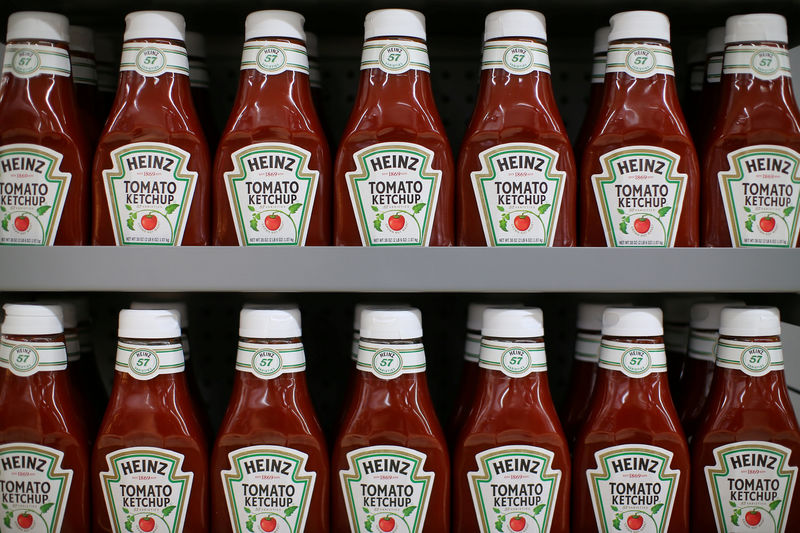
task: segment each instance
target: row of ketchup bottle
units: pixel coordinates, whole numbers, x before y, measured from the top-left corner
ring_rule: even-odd
[[[579,429],[568,419],[563,430],[549,393],[542,310],[523,306],[482,309],[479,338],[468,338],[467,350],[477,355],[476,373],[465,415],[454,426],[456,437],[450,450],[433,408],[426,379],[420,311],[407,307],[365,307],[360,314],[356,362],[347,404],[330,455],[308,394],[299,309],[292,306],[245,306],[240,315],[235,382],[228,408],[212,448],[187,383],[180,317],[176,310],[127,309],[120,312],[114,382],[107,409],[94,440],[86,407],[78,404],[60,306],[6,303],[0,348],[0,486],[4,531],[121,532],[398,532],[628,532],[795,531],[800,525],[796,486],[800,433],[784,379],[779,313],[776,308],[708,306],[693,313],[695,327],[707,338],[695,348],[716,353],[712,384],[703,413],[688,443],[669,391],[661,311],[656,308],[616,307],[585,309],[578,349],[595,366],[594,383],[571,389],[571,395],[592,399]]]
[[[238,95],[213,160],[199,115],[208,115],[208,100],[190,92],[190,71],[202,72],[186,53],[184,17],[173,12],[145,11],[128,14],[115,102],[97,141],[83,107],[76,108],[70,75],[68,19],[51,13],[21,12],[10,16],[0,112],[0,173],[2,216],[0,244],[194,245],[541,246],[688,247],[695,246],[796,247],[800,190],[800,115],[792,92],[785,18],[776,14],[730,16],[724,30],[724,52],[717,45],[709,59],[708,88],[700,114],[694,143],[677,98],[668,17],[653,11],[627,11],[613,16],[610,28],[598,31],[590,109],[573,151],[558,111],[551,84],[545,19],[538,11],[499,11],[487,15],[477,104],[458,158],[454,158],[432,95],[424,15],[415,11],[389,8],[367,14],[358,95],[334,162],[312,99],[303,16],[289,11],[258,11],[247,16]]]

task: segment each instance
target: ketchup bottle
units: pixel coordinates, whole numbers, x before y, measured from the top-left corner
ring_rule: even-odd
[[[582,156],[594,130],[603,103],[607,53],[608,49],[608,37],[610,30],[609,25],[596,29],[594,36],[593,55],[591,79],[591,85],[586,113],[573,147],[575,160],[577,165],[582,164]]]
[[[430,398],[425,373],[425,359],[419,310],[410,308],[368,308],[362,311],[358,364],[360,375],[332,454],[332,508],[331,533],[358,533],[382,531],[406,531],[420,533],[442,533],[450,530],[449,483],[450,472],[447,446]]]
[[[387,246],[451,246],[454,241],[453,210],[454,178],[453,161],[444,127],[435,105],[431,88],[424,16],[416,11],[397,9],[371,11],[365,19],[365,40],[361,63],[361,78],[356,102],[339,146],[335,167],[335,194],[334,241],[336,245]]]
[[[472,303],[468,305],[467,318],[467,327],[461,378],[455,409],[450,421],[448,429],[448,438],[451,445],[455,443],[468,417],[473,404],[478,384],[479,370],[478,364],[479,360],[482,324],[484,311],[493,306],[489,304]]]
[[[219,138],[219,133],[214,121],[212,100],[209,89],[210,83],[210,76],[206,60],[206,41],[203,35],[197,32],[186,31],[186,45],[189,62],[189,73],[192,99],[212,156],[215,152]]]
[[[627,530],[661,533],[689,531],[689,478],[690,462],[687,444],[671,399],[667,380],[661,311],[657,308],[609,308],[604,311],[598,374],[590,412],[576,442],[573,457],[572,512],[573,531],[585,533]]]
[[[92,150],[96,144],[102,127],[106,117],[101,117],[98,108],[97,75],[94,42],[94,33],[90,28],[70,25],[69,29],[70,41],[70,58],[72,65],[72,74],[76,99],[82,122],[84,124],[86,136]]]
[[[329,464],[325,440],[310,399],[305,376],[305,358],[300,329],[300,311],[296,308],[251,308],[241,310],[234,390],[211,457],[212,487],[212,530],[216,533],[254,531],[304,531],[309,533],[329,531],[328,509],[329,499]]]
[[[246,38],[242,59],[240,84],[236,102],[222,137],[214,168],[214,244],[219,245],[281,245],[285,246],[326,245],[330,243],[330,154],[321,125],[314,109],[309,82],[309,69],[302,15],[287,11],[257,11],[247,17],[245,30]]]
[[[699,192],[700,182],[697,158],[677,97],[670,41],[669,20],[664,14],[650,11],[631,11],[616,14],[611,19],[603,105],[594,130],[584,152],[581,173],[580,229],[582,246],[647,247],[697,246],[699,242]]]
[[[184,374],[184,364],[179,318],[173,310],[121,310],[119,318],[119,342],[117,348],[114,383],[108,407],[94,446],[92,461],[94,512],[94,533],[133,531],[161,531],[171,533],[208,530],[208,452],[201,426],[193,410]]]
[[[705,53],[706,43],[705,38],[697,38],[690,41],[687,48],[688,77],[684,80],[683,107],[687,124],[695,144],[698,139],[698,134],[702,124],[708,122],[708,118],[705,114],[702,105],[702,91],[706,65],[706,57]]]
[[[722,69],[724,48],[724,27],[715,27],[708,31],[706,39],[706,59],[701,101],[701,108],[706,119],[702,121],[694,139],[701,166],[705,160],[706,146],[710,132],[715,124],[715,120],[708,120],[708,117],[716,117],[720,106]]]
[[[6,303],[3,307],[5,314],[0,341],[0,499],[3,503],[1,529],[5,531],[58,531],[64,533],[84,533],[91,520],[88,439],[82,419],[84,415],[74,402],[67,374],[67,354],[60,307]]]
[[[699,303],[692,306],[689,338],[688,353],[677,390],[676,397],[676,406],[683,429],[690,444],[702,417],[703,411],[710,391],[715,365],[715,355],[718,336],[720,314],[723,308],[745,304],[741,302],[714,302],[712,303]]]
[[[98,104],[101,120],[100,126],[103,127],[114,102],[119,78],[120,35],[108,33],[95,33],[98,86]]]
[[[76,105],[68,46],[69,38],[67,18],[59,14],[29,11],[14,13],[9,17],[3,76],[4,87],[0,110],[0,188],[0,245],[48,246],[53,245],[81,245],[87,243],[89,218],[89,190],[88,177],[91,154]]]
[[[188,58],[184,44],[185,23],[182,15],[163,11],[140,11],[127,15],[118,92],[95,154],[93,175],[94,197],[93,239],[94,245],[206,245],[209,239],[210,165],[208,147],[192,101],[190,88]]]
[[[495,309],[484,310],[480,358],[480,373],[475,402],[454,449],[453,472],[453,530],[462,533],[481,533],[499,529],[496,524],[506,524],[510,531],[547,531],[553,533],[569,533],[570,511],[569,501],[570,463],[569,449],[551,398],[548,384],[542,312],[537,308]]]
[[[800,208],[800,117],[792,88],[786,21],[781,15],[755,14],[730,17],[726,23],[725,38],[726,45],[722,81],[722,95],[717,120],[709,137],[704,164],[704,195],[703,242],[704,246],[735,247],[796,247],[798,243]]]
[[[782,533],[796,531],[800,522],[800,493],[796,487],[800,454],[800,430],[788,393],[784,371],[779,311],[774,308],[741,307],[722,309],[714,379],[703,422],[694,439],[692,451],[692,531],[766,531]]]

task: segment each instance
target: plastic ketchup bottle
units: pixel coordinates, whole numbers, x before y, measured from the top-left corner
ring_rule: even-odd
[[[70,39],[70,58],[72,65],[72,74],[77,105],[90,147],[93,151],[106,117],[101,115],[98,106],[97,75],[94,41],[94,33],[90,28],[71,25],[69,29]]]
[[[586,113],[573,147],[576,164],[580,166],[582,162],[582,156],[594,130],[599,115],[602,108],[604,93],[604,85],[606,70],[606,63],[608,47],[608,37],[610,30],[609,25],[596,29],[594,36],[591,85]]]
[[[206,41],[204,36],[197,32],[186,31],[186,45],[189,62],[189,72],[191,90],[193,102],[205,136],[208,142],[211,156],[215,154],[219,136],[219,132],[215,124],[213,113],[213,102],[209,91],[210,83],[210,75],[206,61]]]
[[[687,532],[689,525],[689,480],[690,460],[687,444],[671,399],[667,380],[661,311],[657,308],[610,308],[604,311],[598,374],[590,412],[576,442],[573,455],[572,520],[573,531],[584,533],[618,531]]]
[[[184,374],[184,363],[179,318],[176,312],[165,310],[128,310],[120,311],[114,383],[105,416],[94,445],[92,460],[94,533],[133,531],[173,533],[208,530],[208,451],[202,428],[194,412]]]
[[[611,19],[603,105],[593,132],[584,152],[581,167],[580,232],[581,246],[650,247],[697,246],[699,242],[699,197],[700,179],[696,154],[677,98],[670,42],[669,20],[664,14],[650,11],[631,11],[616,14]]]
[[[458,245],[463,246],[573,246],[576,240],[575,218],[576,170],[571,146],[552,91],[544,15],[538,12],[523,10],[505,10],[491,13],[486,17],[480,89],[475,109],[461,148],[458,163]]]
[[[472,303],[468,305],[467,316],[467,326],[461,380],[455,410],[450,420],[447,433],[451,445],[455,443],[474,403],[475,394],[478,386],[480,345],[483,316],[483,312],[494,305],[490,304]]]
[[[214,167],[214,244],[219,245],[281,245],[285,246],[326,245],[330,243],[330,154],[321,124],[314,109],[309,82],[309,69],[302,15],[289,11],[257,11],[247,17],[239,87],[236,102],[222,136]]]
[[[27,11],[15,13],[9,16],[3,75],[3,94],[0,106],[0,186],[3,191],[21,191],[0,194],[0,245],[48,246],[53,245],[81,245],[87,243],[89,223],[89,168],[91,164],[91,153],[77,106],[71,75],[68,23],[67,17],[52,13]]]
[[[334,170],[334,241],[336,245],[367,246],[451,246],[454,242],[454,175],[453,160],[443,124],[436,108],[431,87],[424,15],[416,11],[397,9],[385,9],[368,13],[365,22],[365,39],[361,63],[361,76],[357,99],[339,147]]]
[[[190,87],[188,57],[184,44],[185,22],[181,14],[162,11],[140,11],[127,15],[120,71],[120,80],[115,101],[96,150],[93,170],[94,210],[92,241],[96,245],[205,245],[209,242],[210,162],[208,147],[193,104]]]
[[[716,116],[720,106],[722,69],[724,49],[724,27],[715,27],[708,31],[706,39],[706,59],[701,101],[701,106],[704,118],[694,139],[699,161],[701,166],[705,160],[706,146],[709,135],[716,121],[712,119]]]
[[[800,117],[792,88],[786,21],[783,16],[771,14],[755,14],[730,17],[726,22],[722,91],[717,118],[708,140],[704,163],[703,245],[719,247],[797,247],[800,225]]]
[[[425,375],[425,356],[419,310],[409,308],[367,308],[362,312],[358,364],[360,375],[332,454],[332,508],[331,533],[352,533],[402,531],[421,533],[438,533],[450,531],[450,472],[447,445],[432,404]]]
[[[324,436],[313,409],[305,377],[305,357],[301,336],[300,311],[296,308],[250,308],[241,310],[234,390],[211,456],[212,532],[219,533],[253,531],[304,531],[310,533],[323,533],[329,530],[328,512],[329,496],[329,462]]]
[[[692,531],[766,531],[783,533],[795,531],[800,523],[800,493],[796,489],[800,449],[800,430],[788,393],[784,371],[779,311],[775,308],[739,307],[723,309],[721,315],[715,374],[702,425],[695,435],[692,450]]]
[[[479,367],[480,372],[475,403],[454,448],[453,471],[453,530],[462,533],[482,533],[496,530],[498,522],[504,531],[545,531],[553,533],[569,533],[570,511],[569,501],[570,467],[569,449],[551,398],[548,384],[542,312],[539,308],[491,309],[484,311]]]
[[[74,402],[67,372],[67,353],[61,318],[61,310],[56,306],[7,304],[3,306],[5,314],[0,341],[0,499],[2,503],[2,531],[84,533],[91,521],[88,438],[82,419],[84,415]]]

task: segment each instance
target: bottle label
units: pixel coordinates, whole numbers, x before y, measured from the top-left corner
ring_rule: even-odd
[[[745,441],[718,447],[714,451],[715,465],[705,467],[706,481],[718,531],[728,533],[762,532],[783,533],[787,531],[787,521],[793,494],[798,468],[789,465],[791,450],[778,444],[756,441]]]
[[[302,343],[284,344],[262,344],[239,342],[237,354],[236,367],[238,371],[248,372],[261,379],[272,379],[284,374],[304,371],[306,367],[305,360],[304,348]]]
[[[150,380],[160,375],[184,372],[184,359],[183,348],[181,344],[160,345],[147,345],[118,342],[115,365],[115,371],[126,373],[138,380]]]
[[[547,372],[545,346],[543,342],[535,343],[517,343],[483,339],[480,345],[480,357],[479,366],[485,369],[499,371],[509,377],[515,378],[524,377],[535,372]]]
[[[525,532],[548,533],[551,528],[562,472],[553,468],[554,455],[551,451],[536,447],[519,445],[496,447],[475,455],[479,470],[467,474],[470,489],[481,533],[502,532]]]
[[[412,70],[419,70],[425,72],[430,72],[430,64],[428,56],[427,44],[408,40],[386,39],[374,39],[365,42],[362,51],[361,70],[376,68],[390,74],[400,74]]]
[[[604,53],[594,55],[593,59],[591,79],[591,83],[595,84],[604,83],[606,69],[607,55]]]
[[[603,339],[601,343],[598,363],[600,368],[621,372],[631,378],[642,378],[653,373],[666,372],[667,368],[666,354],[664,344],[639,344],[619,342]]]
[[[775,46],[749,45],[727,45],[724,55],[723,74],[748,74],[762,80],[774,80],[780,77],[786,77],[791,78],[791,71],[788,51],[784,48]]]
[[[73,332],[65,332],[65,343],[68,363],[71,363],[79,361],[81,357],[81,350],[78,333],[73,330]]]
[[[190,79],[190,86],[193,88],[209,88],[210,84],[210,75],[207,66],[203,61],[197,60],[189,59]]]
[[[74,471],[63,468],[64,452],[51,448],[29,443],[16,442],[0,445],[0,494],[2,523],[5,527],[0,526],[1,531],[28,531],[38,533],[57,533],[61,531]]]
[[[607,56],[606,73],[613,73],[622,72],[636,78],[648,78],[658,74],[674,76],[674,67],[672,53],[669,46],[651,44],[635,43],[633,44],[617,44],[609,47]]]
[[[71,174],[61,170],[62,154],[40,145],[26,144],[8,144],[0,147],[0,218],[0,245],[27,245],[50,246],[54,243],[71,181]]]
[[[576,338],[574,359],[578,361],[593,363],[597,364],[599,359],[599,355],[602,335],[598,334],[578,332]]]
[[[510,40],[494,40],[484,43],[482,62],[482,70],[501,69],[513,75],[525,75],[534,72],[543,72],[550,75],[550,66],[547,45],[526,41]]]
[[[442,171],[432,169],[434,154],[431,150],[417,144],[397,142],[375,144],[354,153],[356,171],[346,173],[348,189],[363,246],[428,246],[437,205],[442,175]]]
[[[706,81],[711,84],[720,83],[723,66],[723,55],[719,54],[715,54],[708,57],[706,67]]]
[[[357,367],[360,371],[370,372],[380,379],[391,380],[403,374],[410,374],[424,372],[426,368],[426,362],[423,344],[380,344],[367,342],[362,339],[359,344]]]
[[[387,532],[418,533],[422,532],[436,473],[423,470],[427,455],[409,448],[391,446],[373,446],[354,450],[347,454],[348,470],[339,471],[351,532],[356,533]]]
[[[97,72],[96,63],[94,59],[87,57],[71,55],[72,75],[74,83],[79,84],[95,86],[97,85]]]
[[[756,145],[739,149],[728,154],[729,170],[718,173],[719,184],[733,247],[794,247],[798,238],[800,203],[800,153],[786,147],[771,145]]]
[[[603,155],[600,159],[602,174],[592,175],[592,183],[598,208],[600,212],[607,245],[611,247],[673,247],[681,215],[686,186],[687,175],[677,171],[680,159],[678,154],[656,146],[630,146],[614,150]]]
[[[354,331],[353,336],[351,350],[351,360],[357,363],[358,359],[359,345],[360,339],[360,335],[358,331]]]
[[[716,356],[716,366],[729,369],[739,370],[752,377],[761,377],[773,371],[784,371],[784,361],[781,342],[769,342],[755,343],[738,341],[727,338],[718,340]]]
[[[143,76],[150,77],[156,77],[166,73],[190,75],[188,56],[185,47],[169,44],[150,42],[128,42],[123,45],[120,67],[120,72],[133,71]]]
[[[700,92],[702,91],[704,76],[705,78],[705,65],[701,63],[693,66],[690,71],[690,91],[695,92]]]
[[[114,531],[127,532],[182,533],[193,481],[193,473],[182,471],[184,455],[164,449],[145,447],[132,447],[118,450],[105,456],[109,471],[99,473],[107,511]]]
[[[687,353],[688,347],[689,334],[690,330],[688,325],[679,323],[669,322],[664,322],[664,338],[667,351],[683,354]]]
[[[556,232],[564,188],[565,172],[557,170],[558,153],[542,145],[527,143],[515,143],[496,146],[479,153],[481,171],[471,173],[473,187],[487,243],[491,246],[551,246]]]
[[[717,332],[711,331],[704,331],[692,329],[689,336],[688,356],[693,359],[711,362],[715,362],[716,347],[719,336]]]
[[[42,75],[51,75],[69,77],[71,73],[70,53],[65,49],[50,45],[20,44],[7,44],[5,51],[2,73],[10,73],[13,77],[27,79]]]
[[[39,372],[67,370],[67,352],[65,342],[27,342],[12,340],[4,336],[0,342],[0,368],[7,368],[15,375],[21,377],[27,377]]]
[[[621,445],[600,450],[595,453],[597,468],[586,472],[598,530],[603,531],[629,531],[659,533],[668,531],[676,493],[681,474],[679,470],[671,468],[673,453],[666,449],[645,445]]]
[[[310,152],[300,147],[282,143],[259,143],[242,148],[231,155],[233,170],[224,174],[226,190],[240,245],[304,245],[313,208],[319,177],[319,171],[309,169]]]
[[[317,473],[305,471],[309,455],[299,451],[279,446],[252,446],[229,452],[230,470],[221,472],[228,512],[235,533],[259,532],[273,532],[300,533],[304,531]]]
[[[298,72],[309,75],[309,62],[306,47],[302,45],[293,43],[267,40],[246,41],[244,45],[241,66],[241,70],[256,70],[265,75],[274,75],[289,71]]]
[[[125,145],[111,152],[112,168],[102,172],[106,197],[114,231],[116,245],[163,245],[172,246],[181,244],[199,173],[188,170],[189,153],[173,145],[154,142],[141,142]]]
[[[318,60],[313,58],[309,58],[309,83],[312,88],[322,88],[322,76],[321,71],[320,64]]]
[[[466,361],[477,364],[479,363],[481,345],[480,347],[481,339],[480,332],[476,332],[469,330],[467,330],[466,336],[464,358]]]

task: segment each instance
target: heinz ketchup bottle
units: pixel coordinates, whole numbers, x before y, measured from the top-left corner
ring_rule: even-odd
[[[91,163],[91,153],[77,106],[71,75],[68,22],[66,17],[51,12],[16,12],[9,17],[3,75],[3,95],[0,101],[0,234],[0,245],[48,246],[53,245],[83,245],[88,241],[89,213],[89,170]]]
[[[793,94],[787,44],[787,30],[785,17],[772,14],[754,14],[730,17],[726,23],[725,38],[726,45],[722,81],[722,95],[717,120],[709,136],[705,158],[703,190],[704,196],[703,241],[704,246],[762,247],[797,247],[800,236],[800,124],[800,114]]]
[[[184,45],[185,23],[182,14],[162,11],[140,11],[127,15],[118,89],[113,107],[96,150],[93,171],[94,200],[93,243],[97,245],[205,245],[209,239],[210,163],[208,147],[192,101],[187,53]]]
[[[338,149],[334,173],[334,241],[336,245],[387,246],[448,246],[454,243],[454,178],[453,161],[445,131],[434,102],[430,80],[424,15],[414,10],[385,9],[368,13],[365,22],[365,39],[361,63],[361,77],[357,99]]]
[[[184,374],[184,363],[179,318],[176,312],[167,310],[126,310],[120,312],[114,383],[109,404],[94,445],[92,464],[94,515],[94,533],[133,531],[173,533],[208,530],[208,451],[202,428],[193,410]]]
[[[456,441],[473,405],[478,383],[479,369],[478,365],[479,361],[482,323],[484,310],[494,306],[490,304],[471,303],[468,307],[467,314],[467,327],[460,385],[455,407],[447,429],[448,440],[452,447]]]
[[[101,117],[98,107],[97,74],[94,43],[94,33],[90,28],[70,25],[69,29],[70,37],[70,57],[72,65],[74,87],[78,109],[81,115],[90,147],[93,151],[106,117]]]
[[[331,165],[328,145],[314,107],[309,82],[309,67],[303,27],[304,19],[300,14],[288,11],[271,10],[251,13],[246,19],[240,83],[236,102],[222,136],[214,167],[214,244],[222,245],[256,246],[261,245],[305,246],[330,244],[330,179]]]
[[[575,160],[577,165],[581,164],[584,150],[593,133],[599,115],[602,109],[604,94],[604,86],[608,45],[609,25],[596,29],[594,36],[592,69],[591,78],[591,85],[586,113],[573,147]]]
[[[90,507],[89,444],[82,413],[74,400],[67,372],[67,353],[61,318],[61,309],[57,306],[7,304],[3,306],[5,314],[0,341],[0,499],[2,503],[0,531],[85,533],[91,520]]]
[[[714,126],[716,117],[720,106],[721,82],[724,49],[724,27],[715,27],[708,31],[706,39],[706,54],[705,73],[703,82],[701,107],[705,118],[701,124],[694,140],[701,168],[705,160],[706,146],[709,135]]]
[[[301,338],[300,311],[296,307],[278,308],[250,308],[241,310],[234,390],[211,457],[212,487],[212,530],[216,533],[241,532],[255,528],[255,531],[304,531],[310,533],[329,532],[329,467],[327,447],[308,392],[305,374],[305,355]]]
[[[596,126],[584,152],[581,167],[580,231],[582,246],[649,247],[697,246],[699,242],[699,173],[696,153],[677,98],[670,42],[669,20],[664,14],[650,11],[632,11],[615,14],[611,19],[603,104]]]
[[[620,531],[644,531],[660,533],[689,531],[689,478],[690,462],[687,444],[671,399],[667,380],[661,311],[656,308],[610,308],[604,311],[598,374],[590,411],[576,442],[573,455],[572,516],[572,530],[584,533]]]
[[[359,373],[352,398],[340,430],[331,458],[332,492],[331,533],[352,533],[402,531],[422,533],[441,533],[449,531],[450,516],[449,503],[450,470],[446,442],[430,399],[425,372],[425,356],[419,310],[410,308],[367,308],[362,311],[358,364]]]
[[[186,45],[189,62],[189,72],[191,90],[194,106],[203,129],[204,134],[208,142],[210,153],[212,157],[216,151],[219,136],[219,132],[215,124],[213,113],[213,105],[210,90],[210,76],[206,60],[206,39],[201,33],[186,31]]]
[[[453,530],[462,533],[477,533],[497,530],[498,523],[507,525],[510,531],[547,531],[553,533],[569,533],[570,511],[569,503],[570,463],[569,449],[551,398],[548,384],[542,311],[537,308],[491,309],[484,310],[480,358],[480,373],[473,407],[454,448],[453,471]]]

